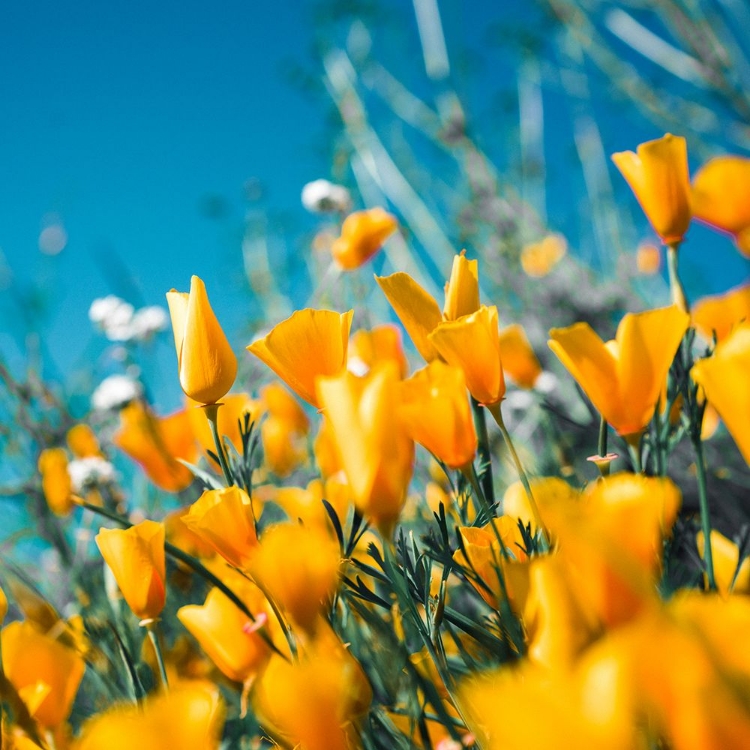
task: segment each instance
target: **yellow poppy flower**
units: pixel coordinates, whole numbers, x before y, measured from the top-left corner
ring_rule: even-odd
[[[567,241],[561,234],[550,234],[539,242],[526,245],[522,248],[520,255],[520,261],[523,271],[532,278],[541,278],[549,274],[552,270],[567,253]]]
[[[359,378],[347,371],[335,377],[317,379],[318,397],[333,434],[337,450],[350,486],[353,500],[359,511],[373,519],[385,534],[390,534],[402,509],[413,468],[414,446],[399,416],[400,396],[398,387],[399,380],[395,365],[386,362],[371,370],[365,377]]]
[[[717,529],[712,529],[710,535],[714,572],[717,589],[721,595],[727,596],[731,593],[750,593],[750,557],[745,557],[738,569],[740,557],[740,550],[737,544],[723,535]],[[705,548],[705,537],[701,529],[696,536],[696,542],[699,553],[703,559]]]
[[[478,260],[468,260],[465,256],[465,251],[463,251],[454,257],[450,280],[446,283],[445,292],[445,302],[443,310],[443,319],[449,321],[454,320],[477,311],[480,306],[478,275]]]
[[[101,529],[95,540],[102,556],[110,569],[128,605],[135,615],[143,621],[158,618],[165,604],[166,595],[165,552],[165,529],[163,524],[146,520],[127,529]]]
[[[616,339],[605,344],[587,323],[578,323],[566,328],[551,330],[549,345],[588,396],[603,418],[621,435],[637,435],[644,429],[652,417],[670,366],[689,323],[689,316],[674,305],[641,313],[625,315],[617,329]]]
[[[408,371],[408,364],[403,348],[400,329],[396,326],[391,324],[386,324],[373,327],[371,330],[360,329],[351,336],[348,349],[348,369],[358,375],[362,375],[378,363],[384,361],[392,361],[396,363],[401,377],[405,377]]]
[[[692,323],[707,342],[712,343],[715,335],[718,343],[726,339],[734,328],[744,321],[750,322],[750,285],[742,285],[721,294],[703,297],[694,304],[691,310]]]
[[[192,276],[190,294],[172,290],[167,294],[167,298],[173,329],[178,362],[180,385],[187,396],[195,401],[205,404],[217,403],[232,388],[237,372],[237,360],[211,307],[203,281],[198,276]]]
[[[750,464],[750,426],[746,417],[750,412],[750,388],[748,384],[748,373],[750,369],[750,323],[744,323],[737,326],[731,335],[717,345],[712,356],[698,361],[691,370],[691,376],[696,383],[701,386],[710,405],[714,407],[730,432],[746,461]]]
[[[452,469],[467,468],[472,462],[477,450],[477,439],[466,389],[466,381],[462,370],[435,360],[403,382],[401,391],[402,395],[401,417],[410,436]]]
[[[352,270],[360,267],[379,251],[384,243],[398,228],[398,223],[395,217],[379,207],[356,212],[348,215],[342,224],[341,235],[332,243],[331,252],[334,260],[343,270]]]
[[[657,245],[646,242],[639,245],[636,252],[636,267],[639,274],[644,275],[654,275],[660,272],[662,262],[660,249]]]
[[[693,179],[693,211],[696,219],[733,236],[740,251],[746,256],[750,256],[750,158],[726,155],[711,159],[697,171]]]
[[[612,154],[612,159],[630,186],[654,229],[666,245],[680,242],[687,231],[691,218],[691,196],[687,157],[687,146],[685,138],[668,134],[661,138],[638,145],[637,153],[630,151]]]
[[[52,448],[41,451],[37,465],[42,477],[42,490],[46,501],[51,511],[59,516],[66,516],[74,506],[72,491],[72,481],[68,471],[68,457],[66,451],[61,448]]]
[[[533,388],[542,370],[539,360],[534,352],[523,328],[520,324],[512,324],[499,330],[499,343],[504,375],[509,378],[520,387],[528,389]]]
[[[76,458],[97,457],[102,455],[99,443],[92,429],[87,424],[77,424],[69,430],[66,435],[66,441],[71,451]]]
[[[320,376],[335,376],[345,367],[350,329],[353,315],[353,311],[342,314],[327,310],[304,309],[293,313],[291,317],[276,325],[265,337],[250,344],[247,348],[268,366],[296,393],[303,399],[314,406],[318,407],[315,389],[315,379]]]

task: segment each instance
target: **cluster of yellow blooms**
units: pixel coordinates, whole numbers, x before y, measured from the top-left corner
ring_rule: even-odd
[[[300,404],[278,381],[261,389],[259,397],[229,392],[237,378],[238,361],[211,307],[204,284],[194,275],[189,293],[168,292],[180,381],[190,406],[172,417],[158,417],[140,400],[125,406],[114,442],[137,461],[155,485],[174,493],[189,487],[200,450],[208,462],[201,497],[164,520],[131,523],[108,510],[100,497],[77,498],[67,473],[68,451],[48,448],[39,459],[43,491],[54,513],[67,514],[77,502],[124,527],[101,529],[95,541],[130,610],[150,635],[164,688],[135,707],[116,706],[88,720],[75,740],[66,724],[92,648],[75,624],[55,618],[48,628],[24,606],[27,619],[2,629],[3,698],[14,718],[2,728],[9,747],[90,750],[97,748],[219,748],[226,713],[216,683],[181,672],[175,656],[162,653],[157,625],[168,601],[167,553],[212,583],[203,604],[180,605],[175,616],[241,696],[242,717],[251,708],[266,736],[281,747],[323,750],[388,746],[454,748],[629,748],[670,747],[679,750],[750,747],[750,661],[742,644],[750,621],[750,569],[736,545],[712,528],[703,484],[699,551],[707,590],[660,591],[665,547],[679,514],[682,493],[667,476],[668,443],[682,421],[696,448],[699,480],[703,466],[701,431],[707,404],[717,411],[750,464],[750,322],[750,290],[743,288],[689,308],[679,282],[676,251],[693,216],[733,235],[741,251],[750,254],[750,165],[729,156],[711,161],[689,182],[685,140],[670,135],[613,157],[669,251],[674,305],[624,316],[612,341],[604,342],[586,322],[551,330],[549,345],[602,417],[598,479],[581,490],[556,477],[527,478],[502,419],[507,380],[531,390],[543,370],[521,325],[499,326],[498,308],[480,302],[478,262],[456,255],[442,306],[404,272],[376,280],[427,366],[409,376],[398,328],[390,324],[350,334],[354,312],[301,309],[247,348],[321,416],[313,448],[318,475],[306,488],[258,484],[242,470],[249,448],[248,424],[259,423],[266,479],[286,477],[306,461],[310,420]],[[397,533],[414,471],[416,443],[438,460],[448,478],[435,517],[443,542],[423,546]],[[396,228],[395,219],[380,209],[350,215],[332,251],[342,269],[361,267]],[[393,662],[417,685],[409,701],[388,686],[397,681],[349,647],[350,619],[374,642],[380,637],[377,616],[395,639]],[[485,411],[497,422],[520,479],[494,503]],[[521,264],[530,276],[562,257],[566,246],[554,236],[525,254]],[[609,475],[608,426],[630,446],[636,471]],[[82,426],[68,436],[73,456],[101,455],[92,431]],[[715,349],[694,363],[691,344],[696,329]],[[644,435],[651,428],[652,477],[640,468]],[[264,521],[264,505],[274,502],[286,512],[287,521]],[[364,734],[378,730],[391,745],[364,743]]]

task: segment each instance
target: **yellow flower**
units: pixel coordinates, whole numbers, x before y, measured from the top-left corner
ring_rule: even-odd
[[[408,364],[403,348],[400,329],[391,323],[373,327],[370,331],[362,329],[355,332],[349,341],[348,354],[348,369],[357,374],[361,375],[380,362],[387,361],[392,361],[396,363],[401,377],[405,377],[408,371]]]
[[[448,321],[455,320],[465,315],[469,315],[477,311],[480,306],[478,278],[478,260],[467,260],[463,251],[454,257],[452,269],[450,278],[445,287],[445,302],[443,310],[443,319]]]
[[[279,382],[272,382],[260,388],[259,394],[261,403],[267,413],[286,422],[291,430],[301,435],[305,435],[309,432],[310,422],[303,408],[291,393]]]
[[[722,596],[727,596],[731,593],[750,593],[750,557],[745,557],[740,565],[740,550],[736,543],[726,537],[717,530],[712,529],[710,534],[714,571],[717,589]],[[699,553],[703,559],[705,546],[705,538],[703,532],[699,531],[696,536],[696,542]]]
[[[734,328],[744,321],[750,322],[750,285],[741,285],[722,294],[703,297],[694,304],[691,310],[692,323],[698,331],[708,342],[712,343],[715,335],[718,343],[726,339]]]
[[[639,245],[636,252],[636,265],[638,273],[642,275],[654,275],[660,272],[661,266],[661,250],[657,245],[646,242]]]
[[[565,513],[575,506],[579,499],[580,494],[563,479],[556,477],[539,477],[530,479],[531,489],[540,515],[546,527],[561,512]],[[528,495],[519,480],[507,487],[502,503],[503,514],[522,521],[524,526],[531,525],[532,534],[537,532],[535,516],[529,502]]]
[[[420,443],[436,457],[453,469],[467,468],[473,460],[477,449],[477,439],[466,389],[466,381],[462,370],[435,360],[402,383],[402,396],[401,417],[411,438]]]
[[[349,335],[353,311],[342,314],[327,310],[304,309],[293,313],[291,317],[275,326],[265,337],[250,344],[247,348],[268,366],[296,393],[307,402],[318,407],[315,391],[315,379],[320,376],[335,376],[345,367]]]
[[[142,620],[157,619],[165,605],[166,594],[165,581],[165,529],[163,524],[146,520],[128,529],[101,529],[95,540],[103,558],[112,572],[128,605],[135,615]]]
[[[102,455],[98,441],[92,429],[87,424],[77,424],[69,430],[66,435],[66,439],[68,446],[73,454],[76,458],[97,457]]]
[[[141,750],[162,750],[167,747],[174,747],[183,750],[219,750],[224,720],[224,711],[219,689],[213,684],[203,681],[193,681],[180,684],[166,693],[146,698],[141,704],[117,706],[99,714],[84,725],[81,736],[74,746],[74,750],[132,750],[135,744]]]
[[[750,158],[726,155],[709,160],[693,177],[693,211],[696,219],[733,236],[740,251],[746,256],[750,256]]]
[[[665,136],[639,145],[636,154],[630,151],[612,154],[612,159],[630,186],[654,229],[666,245],[680,242],[687,231],[691,218],[691,199],[687,155],[686,138],[666,134]]]
[[[339,577],[340,551],[338,545],[327,531],[315,526],[305,527],[295,523],[280,523],[271,527],[263,534],[260,544],[249,568],[251,575],[262,591],[285,610],[295,625],[311,633],[317,628],[319,615],[328,608],[338,585]]]
[[[639,313],[625,315],[617,329],[616,339],[605,344],[587,323],[578,323],[567,328],[551,330],[549,345],[588,396],[603,418],[621,435],[637,435],[644,429],[652,417],[671,363],[689,323],[689,316],[673,306]]]
[[[736,327],[731,335],[718,344],[712,356],[698,361],[691,370],[691,376],[696,383],[701,386],[710,405],[714,407],[730,432],[746,461],[750,464],[750,425],[746,417],[750,412],[750,385],[748,381],[748,374],[750,366],[750,323],[743,323]]]
[[[53,638],[40,632],[31,623],[15,621],[3,628],[1,640],[3,669],[5,675],[27,705],[31,714],[40,724],[49,729],[53,729],[61,725],[67,718],[85,670],[84,660],[76,653]]]
[[[281,477],[287,476],[306,460],[307,456],[306,436],[309,430],[309,419],[298,402],[281,383],[275,382],[260,388],[260,401],[268,414],[260,427],[265,465],[274,473]]]
[[[215,555],[215,549],[185,524],[183,519],[189,511],[190,507],[180,507],[166,515],[163,520],[165,531],[166,540],[175,546],[193,556],[200,558],[209,558]],[[177,565],[184,565],[179,561]]]
[[[399,417],[399,380],[395,365],[386,363],[374,368],[362,379],[346,371],[335,377],[317,379],[317,386],[320,403],[330,424],[340,458],[350,486],[354,503],[360,512],[374,520],[384,534],[389,534],[396,522],[404,503],[413,468],[414,446]]]
[[[332,478],[323,483],[319,480],[312,480],[306,488],[298,487],[276,487],[270,498],[282,508],[291,522],[299,521],[306,527],[316,527],[331,532],[333,531],[329,515],[323,504],[323,499],[330,503],[343,525],[351,504],[348,485]]]
[[[192,276],[190,294],[171,290],[167,295],[177,353],[180,384],[187,397],[203,404],[217,403],[232,388],[237,372],[237,360],[211,307],[203,281],[198,276]]]
[[[397,219],[380,207],[369,209],[348,214],[342,225],[341,236],[333,242],[331,249],[333,259],[343,270],[352,270],[360,267],[379,251],[386,239],[398,229]]]
[[[66,516],[74,506],[72,494],[72,481],[68,472],[68,457],[64,449],[60,448],[44,449],[40,454],[38,462],[38,468],[42,476],[42,490],[46,501],[51,511],[59,516]]]
[[[244,490],[235,486],[225,488],[205,491],[199,499],[191,506],[188,514],[182,520],[189,528],[210,545],[233,566],[240,568],[246,567],[257,547],[257,538],[251,500]]]
[[[178,619],[198,641],[205,652],[223,674],[232,680],[243,683],[258,673],[271,654],[270,649],[258,633],[257,628],[266,627],[268,616],[262,609],[265,599],[257,588],[253,586],[254,595],[252,603],[248,602],[249,609],[256,615],[255,624],[217,588],[212,588],[202,606],[196,605],[182,606],[177,613]]]
[[[325,627],[315,640],[301,653],[298,661],[291,663],[277,656],[273,657],[258,681],[253,694],[253,704],[262,724],[270,727],[274,735],[282,738],[289,747],[297,747],[301,750],[350,750],[358,746],[357,725],[368,710],[372,699],[372,691],[360,665],[331,631]]]
[[[428,339],[446,362],[463,370],[469,392],[478,402],[487,406],[498,404],[505,395],[505,383],[501,355],[497,311],[496,307],[481,306],[479,310],[456,320],[441,323],[429,334]]]
[[[520,255],[520,261],[523,271],[532,278],[540,278],[546,276],[559,262],[567,254],[567,241],[561,234],[550,234],[539,242],[526,245],[522,248]]]
[[[139,463],[150,480],[157,486],[169,492],[178,492],[186,488],[192,483],[193,477],[192,472],[175,459],[181,458],[191,463],[196,460],[197,452],[189,415],[184,410],[165,417],[157,417],[141,401],[133,401],[120,411],[121,427],[113,438],[114,444],[134,460]]]
[[[542,370],[540,363],[534,352],[523,328],[520,324],[513,324],[499,330],[499,342],[504,376],[509,377],[517,386],[528,389],[533,388]]]

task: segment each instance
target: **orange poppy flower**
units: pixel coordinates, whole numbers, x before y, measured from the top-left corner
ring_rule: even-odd
[[[51,511],[59,516],[66,516],[74,506],[72,490],[72,481],[68,471],[68,457],[66,451],[61,448],[52,448],[41,451],[38,461],[38,468],[42,478],[42,490],[46,501]]]
[[[725,340],[734,328],[744,321],[750,322],[750,285],[741,285],[722,294],[703,297],[694,304],[691,310],[692,323],[698,331],[708,342],[713,342],[714,334],[718,342]]]
[[[334,260],[343,270],[352,270],[360,267],[379,251],[386,239],[398,229],[397,219],[380,207],[369,209],[348,214],[342,225],[341,234],[332,244],[331,251]]]
[[[403,348],[400,329],[396,325],[385,324],[374,327],[370,330],[360,329],[351,336],[348,349],[348,369],[358,375],[362,375],[376,364],[383,361],[392,361],[396,363],[401,377],[405,377],[408,371],[408,364]]]

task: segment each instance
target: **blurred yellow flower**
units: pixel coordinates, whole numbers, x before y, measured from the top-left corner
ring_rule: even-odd
[[[74,506],[72,491],[72,481],[68,471],[68,457],[66,451],[61,448],[51,448],[41,451],[38,461],[38,468],[42,478],[42,490],[46,501],[50,509],[55,515],[64,516],[68,514]]]
[[[349,334],[353,315],[353,310],[343,314],[327,310],[304,309],[293,313],[291,317],[278,324],[263,338],[253,342],[246,348],[271,368],[296,394],[314,406],[318,407],[315,390],[315,381],[318,376],[336,376],[346,365]]]
[[[578,323],[566,328],[551,330],[549,345],[588,396],[603,418],[622,436],[638,435],[650,421],[673,359],[689,323],[689,316],[674,306],[638,313],[625,315],[618,327],[615,340],[604,343],[587,323]]]
[[[539,242],[526,245],[522,248],[520,255],[520,261],[523,271],[532,278],[540,278],[548,275],[551,271],[567,253],[567,242],[564,236],[557,234],[549,234]]]
[[[172,290],[166,294],[171,317],[178,361],[180,386],[188,397],[202,404],[212,404],[217,402],[232,388],[237,372],[237,360],[210,305],[203,280],[196,276],[192,276],[190,294]]]
[[[549,531],[549,522],[554,520],[556,514],[569,512],[580,501],[580,493],[563,479],[556,477],[539,477],[530,479],[530,484],[535,502],[542,520]],[[522,521],[524,526],[531,525],[532,535],[537,532],[535,516],[534,512],[530,505],[528,496],[521,482],[517,481],[508,486],[503,497],[502,506],[503,514]]]
[[[750,382],[747,377],[750,370],[750,323],[744,323],[737,326],[729,336],[717,345],[712,356],[698,361],[691,370],[691,376],[696,383],[702,387],[709,405],[713,407],[724,422],[746,461],[750,464],[750,424],[745,416],[750,413]]]
[[[68,717],[85,669],[85,663],[82,657],[53,638],[38,631],[31,623],[16,621],[3,628],[1,639],[3,672],[24,701],[33,717],[46,729],[53,729],[61,725]]]
[[[389,535],[402,509],[413,468],[414,444],[408,435],[399,415],[400,400],[398,372],[394,363],[384,363],[372,369],[365,377],[359,378],[346,371],[335,377],[317,379],[317,387],[320,404],[331,427],[337,449],[352,492],[352,498],[358,510],[373,520],[384,534]]]
[[[272,382],[260,388],[259,393],[260,402],[267,413],[287,423],[290,429],[301,435],[305,435],[309,432],[310,422],[303,408],[294,396],[279,382]]]
[[[66,435],[66,441],[75,458],[97,457],[102,455],[99,443],[93,430],[86,424],[80,423],[69,429]]]
[[[188,412],[183,410],[166,417],[158,417],[140,401],[132,401],[120,411],[121,428],[113,437],[114,444],[140,465],[150,480],[157,486],[169,492],[178,492],[188,487],[193,481],[192,472],[175,459],[179,458],[191,463],[197,459],[197,450]]]
[[[450,366],[438,360],[434,360],[426,367],[413,374],[408,380],[403,381],[401,390],[402,400],[400,415],[411,438],[422,445],[437,458],[453,469],[468,469],[477,451],[477,439],[471,409],[467,395],[465,375],[460,368]]]
[[[723,535],[717,529],[712,529],[710,535],[711,547],[716,585],[720,594],[726,596],[732,593],[750,594],[750,557],[745,557],[740,566],[740,550],[737,544]],[[705,551],[705,537],[701,529],[696,536],[696,542],[699,553],[703,559]]]
[[[391,324],[377,325],[370,330],[360,329],[351,336],[348,349],[348,369],[358,375],[364,374],[379,362],[392,361],[396,363],[401,377],[405,377],[408,372],[408,363],[403,348],[400,329],[395,325]]]
[[[639,274],[644,275],[653,275],[658,274],[661,269],[661,249],[656,245],[648,242],[644,242],[639,245],[636,251],[636,267]]]
[[[235,486],[205,491],[191,507],[187,515],[183,516],[183,521],[187,527],[210,545],[233,566],[243,568],[247,566],[257,547],[257,538],[251,499],[244,490]]]
[[[323,478],[327,478],[332,476],[343,470],[342,462],[337,448],[333,427],[323,412],[321,416],[320,424],[318,432],[313,443],[313,449],[317,465]]]
[[[135,744],[139,750],[162,750],[168,746],[185,750],[218,750],[224,722],[224,709],[219,690],[214,684],[204,681],[183,682],[166,693],[147,698],[137,706],[129,705],[116,706],[98,715],[85,724],[80,737],[74,745],[73,750],[132,750]]]
[[[630,186],[655,231],[666,245],[681,241],[687,231],[691,218],[691,195],[687,156],[687,146],[685,138],[667,134],[661,138],[640,144],[636,153],[630,151],[612,154],[612,159]]]
[[[534,352],[523,328],[520,324],[513,324],[500,329],[499,334],[499,342],[504,376],[510,379],[520,387],[528,389],[533,388],[542,370],[539,360]]]
[[[717,229],[728,233],[733,236],[739,250],[746,256],[750,256],[750,158],[726,155],[713,158],[703,165],[694,176],[692,193],[693,211],[695,218]]]
[[[351,502],[348,484],[338,481],[334,478],[329,478],[325,483],[320,480],[312,480],[306,488],[298,487],[281,487],[275,488],[270,498],[282,508],[291,522],[299,521],[306,527],[316,527],[331,532],[333,531],[332,523],[322,501],[324,499],[331,504],[343,526],[346,519]]]
[[[286,477],[307,460],[307,446],[305,438],[309,430],[309,420],[301,406],[292,394],[279,382],[273,382],[260,389],[260,402],[267,415],[260,428],[265,463],[268,468],[279,477]]]
[[[731,332],[736,326],[745,321],[750,322],[750,285],[741,285],[721,294],[703,297],[694,304],[691,309],[691,315],[692,323],[707,342],[713,343],[715,334],[717,342],[721,342],[728,337]]]
[[[128,605],[135,615],[143,621],[158,618],[165,604],[166,594],[165,551],[165,529],[163,524],[146,520],[127,529],[101,529],[95,540],[104,560],[112,572]]]
[[[183,551],[197,558],[208,558],[215,555],[215,549],[185,524],[183,519],[189,511],[190,507],[181,507],[166,515],[163,520],[165,531],[166,540]],[[184,564],[178,562],[178,566]]]
[[[352,270],[360,267],[379,251],[384,243],[398,228],[398,223],[395,217],[379,207],[351,213],[347,216],[342,225],[340,237],[335,240],[331,247],[331,253],[335,262],[344,270]]]
[[[264,609],[265,599],[257,587],[251,586],[255,594],[252,602],[247,602],[249,609],[256,617],[255,623],[217,588],[211,589],[203,605],[189,605],[181,607],[177,613],[178,619],[196,639],[208,656],[225,676],[234,681],[243,683],[258,673],[270,656],[271,650],[258,633],[258,628],[267,626],[268,616]],[[250,585],[243,587],[247,592]]]

